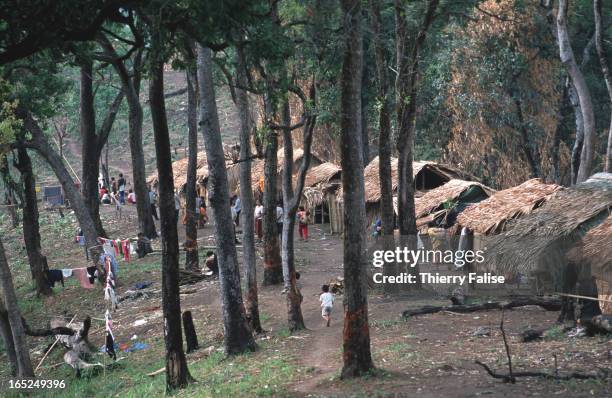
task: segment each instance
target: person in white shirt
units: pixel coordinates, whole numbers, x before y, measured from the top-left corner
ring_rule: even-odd
[[[180,199],[177,191],[175,191],[174,196],[175,207],[176,213],[176,223],[178,224],[179,219],[179,215],[181,206]]]
[[[262,226],[263,214],[264,208],[260,201],[257,201],[254,212],[255,222],[255,227],[257,236],[260,241],[262,240],[263,230]]]
[[[276,216],[277,230],[279,237],[282,233],[283,225],[283,217],[284,211],[283,213],[283,208],[281,205],[281,203],[277,203],[276,212]]]
[[[334,299],[334,295],[329,292],[329,285],[322,285],[322,292],[318,300],[321,302],[322,313],[322,317],[326,322],[326,326],[329,327],[331,320],[331,312],[333,305]]]

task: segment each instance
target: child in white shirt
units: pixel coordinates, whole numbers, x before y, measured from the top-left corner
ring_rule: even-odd
[[[325,321],[326,319],[326,326],[329,327],[331,319],[331,312],[333,305],[334,299],[334,295],[329,292],[329,285],[322,285],[322,293],[319,299],[321,303],[322,311],[322,316]]]

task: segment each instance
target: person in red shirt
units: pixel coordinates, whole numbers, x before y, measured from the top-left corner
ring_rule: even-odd
[[[108,191],[104,186],[102,188],[101,186],[99,193],[101,199],[104,195],[104,194],[108,193]]]

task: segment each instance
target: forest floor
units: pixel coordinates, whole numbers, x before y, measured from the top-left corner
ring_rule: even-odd
[[[182,287],[181,309],[192,311],[201,349],[187,356],[191,374],[197,382],[175,394],[182,397],[319,396],[410,396],[431,397],[520,396],[599,397],[610,396],[612,379],[562,382],[535,378],[520,379],[516,384],[504,383],[488,376],[474,361],[481,360],[502,373],[507,371],[506,355],[498,327],[501,315],[499,311],[486,311],[470,314],[440,313],[407,319],[401,317],[402,310],[428,304],[448,304],[446,299],[428,291],[390,297],[375,289],[371,290],[369,301],[370,330],[373,358],[378,371],[359,379],[343,381],[339,377],[342,361],[342,296],[337,297],[331,327],[326,327],[320,315],[318,296],[322,284],[342,275],[342,242],[340,238],[326,234],[320,225],[311,225],[311,240],[296,242],[297,267],[301,274],[304,319],[308,329],[291,335],[286,326],[286,305],[281,286],[259,287],[260,312],[265,333],[257,336],[258,352],[225,359],[221,349],[223,338],[217,279],[213,279]],[[65,350],[56,347],[36,372],[40,379],[65,379],[66,390],[39,391],[40,396],[88,397],[93,396],[138,397],[163,396],[165,383],[163,374],[153,377],[146,374],[164,367],[163,322],[161,308],[161,255],[153,254],[128,264],[120,260],[118,295],[122,295],[136,283],[150,280],[153,284],[142,291],[148,296],[122,302],[113,316],[116,341],[121,347],[138,342],[148,345],[144,350],[118,353],[121,360],[111,367],[87,370],[79,380],[61,358]],[[554,355],[560,374],[575,371],[588,372],[611,367],[610,340],[604,336],[571,338],[559,331],[536,343],[519,343],[519,333],[527,327],[553,326],[557,314],[537,308],[525,307],[505,312],[505,322],[515,370],[542,370],[554,373]],[[0,224],[23,314],[32,326],[44,327],[52,316],[81,320],[88,315],[94,319],[89,341],[96,347],[104,345],[104,304],[102,288],[83,290],[74,278],[67,280],[65,288],[56,286],[51,297],[38,299],[33,292],[21,229],[10,229],[6,217]],[[51,268],[71,268],[87,266],[82,249],[72,241],[76,225],[73,214],[61,218],[56,212],[41,211],[43,247]],[[113,207],[102,207],[102,217],[107,233],[114,238],[133,237],[137,228],[135,208],[127,207],[121,220],[117,219]],[[32,364],[37,367],[53,338],[30,338]],[[0,396],[16,396],[16,392],[7,390],[9,378],[6,357],[0,346]],[[214,245],[212,224],[198,231],[201,245]],[[480,327],[490,327],[490,337],[476,337],[473,332]],[[262,276],[262,246],[258,243],[258,278]],[[90,361],[110,364],[108,356],[99,353]],[[493,294],[487,290],[474,300],[485,300]],[[184,229],[179,225],[180,237],[184,238]]]

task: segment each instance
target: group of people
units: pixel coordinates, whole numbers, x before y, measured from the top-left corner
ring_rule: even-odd
[[[111,177],[109,187],[107,187],[103,177],[99,177],[99,197],[102,204],[110,204],[114,203],[124,205],[126,202],[131,203],[135,203],[135,193],[130,188],[127,197],[126,195],[127,183],[122,173],[119,173],[118,179],[116,181],[115,177]]]
[[[310,212],[303,207],[305,206],[299,206],[299,209],[296,215],[298,224],[298,229],[300,240],[308,241],[308,227]],[[262,201],[257,200],[254,212],[256,234],[260,242],[263,236],[263,225],[264,207],[261,202]],[[279,236],[282,234],[284,210],[281,202],[277,202],[275,212],[277,228],[277,232]]]

